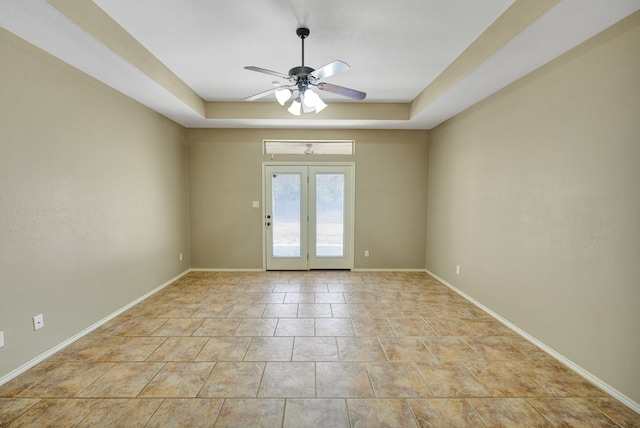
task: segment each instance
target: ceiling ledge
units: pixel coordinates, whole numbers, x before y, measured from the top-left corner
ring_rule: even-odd
[[[202,98],[126,31],[106,13],[92,1],[80,0],[45,0],[52,6],[64,15],[71,21],[133,66],[139,70],[192,109],[200,116],[204,116],[204,102]]]
[[[261,119],[292,120],[301,119],[315,121],[329,120],[334,121],[410,121],[410,105],[406,103],[330,103],[326,109],[319,113],[304,113],[298,117],[291,115],[286,108],[274,102],[217,102],[205,102],[205,118],[210,119]]]
[[[517,0],[466,49],[431,83],[410,103],[410,117],[415,117],[466,77],[492,56],[516,36],[546,13],[560,2],[560,0]]]

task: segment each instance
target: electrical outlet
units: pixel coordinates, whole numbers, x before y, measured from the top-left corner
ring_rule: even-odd
[[[44,325],[43,315],[41,314],[40,314],[33,317],[33,325],[34,331],[37,330],[38,330],[45,326]]]
[[[183,253],[180,253],[179,256],[179,261],[183,261]]]
[[[456,267],[456,274],[459,275],[460,273],[460,267],[458,264]]]
[[[364,257],[369,257],[369,250],[365,250],[364,253]]]
[[[5,343],[4,340],[4,332],[2,331],[0,331],[0,347],[4,347]]]

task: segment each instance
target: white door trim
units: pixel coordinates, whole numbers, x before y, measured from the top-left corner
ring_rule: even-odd
[[[345,237],[345,257],[347,261],[346,265],[337,269],[345,269],[354,270],[355,202],[355,179],[356,167],[355,162],[288,162],[266,161],[262,163],[262,232],[263,266],[263,270],[267,271],[267,246],[268,244],[266,234],[267,197],[271,197],[267,193],[266,170],[267,166],[300,167],[316,167],[333,166],[350,167],[350,178],[347,182],[347,193],[349,196],[345,202],[345,221],[347,225]],[[311,238],[306,240],[311,243]]]

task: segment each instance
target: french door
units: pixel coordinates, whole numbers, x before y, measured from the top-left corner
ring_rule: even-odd
[[[264,169],[265,195],[264,199],[265,215],[265,266],[267,270],[349,269],[353,267],[354,164],[265,164]]]

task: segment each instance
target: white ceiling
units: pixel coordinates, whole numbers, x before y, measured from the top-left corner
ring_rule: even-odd
[[[121,43],[139,43],[171,71],[176,82],[185,84],[204,102],[242,102],[245,97],[270,88],[276,77],[244,70],[243,66],[252,65],[286,73],[301,62],[301,43],[294,31],[305,25],[311,32],[305,43],[305,65],[317,68],[337,59],[347,62],[352,70],[329,77],[325,81],[367,92],[367,98],[361,103],[412,103],[514,3],[543,0],[329,0],[314,2],[306,0],[265,0],[259,1],[215,0],[93,0],[96,4],[134,38]],[[205,117],[176,94],[171,85],[141,68],[140,64],[120,54],[118,47],[99,38],[99,28],[86,28],[86,22],[65,14],[56,0],[0,0],[0,25],[23,38],[151,108],[188,127],[328,127],[429,129],[551,60],[639,9],[640,0],[562,0],[521,32],[500,45],[499,49],[423,107],[402,119],[386,120],[377,117],[369,119],[366,114],[354,119],[285,116],[270,118],[258,114],[253,117]],[[329,105],[353,101],[321,91],[321,96]],[[276,104],[273,95],[252,103]]]

